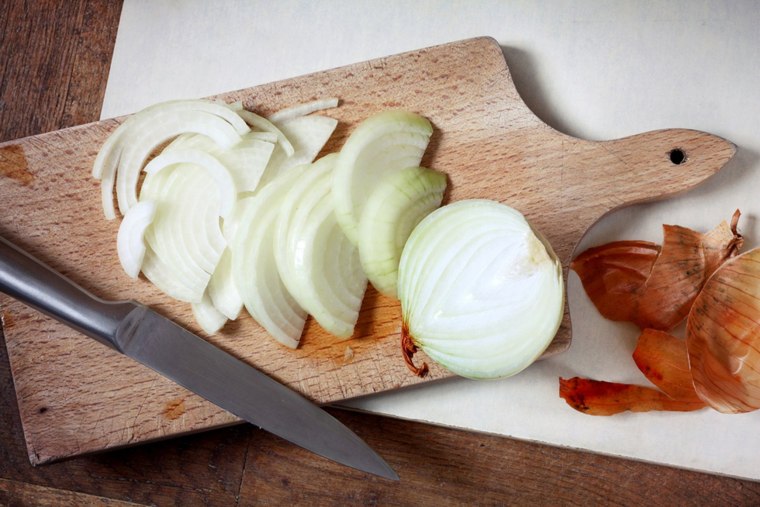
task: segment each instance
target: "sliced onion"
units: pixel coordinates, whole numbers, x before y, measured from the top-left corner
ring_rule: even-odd
[[[390,297],[397,298],[398,266],[403,248],[414,227],[427,215],[440,206],[446,186],[446,176],[442,173],[429,169],[418,167],[411,167],[387,174],[369,197],[366,203],[359,223],[358,244],[362,266],[373,286],[380,292]]]
[[[232,268],[232,256],[230,250],[226,248],[212,276],[207,289],[207,293],[215,308],[227,318],[231,320],[236,320],[243,307],[243,301],[235,283]]]
[[[127,275],[133,278],[138,278],[146,251],[144,239],[145,231],[152,222],[156,212],[156,204],[149,201],[143,201],[132,207],[124,217],[117,235],[117,250],[121,264]]]
[[[415,373],[423,375],[427,368],[413,366],[411,357],[418,346],[434,360],[458,375],[478,379],[504,377],[516,374],[536,360],[551,342],[563,320],[564,294],[561,264],[548,243],[536,232],[519,212],[505,205],[485,200],[466,200],[442,207],[429,215],[414,229],[403,251],[399,268],[399,294],[403,317],[402,344],[408,364]]]
[[[215,178],[205,169],[195,164],[175,164],[165,169],[146,175],[141,192],[141,199],[156,202],[157,210],[153,223],[146,231],[145,238],[149,247],[143,266],[143,273],[157,286],[173,298],[192,303],[200,303],[211,276],[227,244],[222,232],[219,218],[221,205],[218,193],[207,190],[216,186]]]
[[[148,175],[152,175],[168,167],[175,166],[179,164],[185,167],[197,166],[207,171],[212,178],[218,191],[218,198],[219,216],[226,217],[231,213],[237,198],[237,190],[232,176],[225,166],[215,157],[201,150],[195,149],[176,149],[169,151],[164,151],[153,159],[144,169]]]
[[[238,192],[250,192],[255,190],[258,186],[262,175],[268,163],[277,141],[277,136],[269,132],[250,132],[242,136],[241,142],[227,149],[220,148],[215,142],[206,136],[195,134],[184,134],[178,137],[164,149],[163,153],[185,149],[194,149],[201,150],[217,158],[230,173],[233,179]]]
[[[260,189],[256,195],[239,200],[240,209],[235,228],[235,236],[231,245],[232,265],[232,274],[237,288],[247,310],[260,325],[279,342],[288,347],[296,348],[300,340],[307,314],[288,291],[278,272],[274,249],[275,232],[280,203],[292,185],[304,174],[305,166],[297,167]]]
[[[428,120],[418,115],[404,111],[392,110],[379,113],[362,122],[349,137],[340,152],[333,178],[333,196],[335,200],[337,218],[350,240],[356,245],[358,239],[358,224],[366,201],[383,175],[398,170],[419,165],[432,133],[432,126]]]
[[[238,114],[227,106],[200,100],[166,102],[151,106],[137,113],[123,122],[104,144],[96,158],[93,168],[93,176],[101,180],[102,202],[104,213],[107,219],[115,218],[112,193],[114,181],[116,182],[116,192],[120,210],[123,215],[137,201],[137,185],[140,171],[149,156],[157,147],[176,136],[185,132],[194,132],[208,136],[221,146],[231,146],[239,141],[241,135],[249,131],[248,127]]]
[[[313,115],[293,118],[277,124],[286,137],[291,141],[295,151],[292,156],[288,156],[278,144],[275,149],[263,176],[260,184],[264,185],[290,169],[297,166],[310,163],[316,158],[332,135],[337,125],[337,120],[322,116]]]
[[[279,272],[286,287],[303,309],[313,317],[328,332],[340,338],[349,338],[354,332],[367,282],[367,278],[362,271],[358,252],[342,231],[335,218],[333,203],[330,195],[332,172],[337,156],[333,154],[319,159],[293,185],[283,200],[277,227],[275,246],[275,255]]]
[[[221,330],[227,321],[227,317],[216,308],[209,295],[207,293],[199,303],[192,304],[192,310],[196,321],[206,333],[211,335],[216,333]]]
[[[339,98],[327,98],[325,99],[319,99],[280,110],[270,116],[269,120],[273,122],[281,122],[301,116],[305,116],[315,112],[337,107],[339,103]]]
[[[690,366],[695,387],[699,397],[716,410],[727,413],[737,413],[753,411],[760,408],[760,285],[760,249],[756,248],[727,261],[708,279],[691,308],[687,321],[687,345]]]
[[[285,135],[276,125],[269,120],[253,112],[245,110],[242,110],[237,113],[245,120],[247,124],[251,126],[266,132],[275,134],[278,141],[285,154],[289,157],[293,155],[295,151],[293,146],[289,139]]]

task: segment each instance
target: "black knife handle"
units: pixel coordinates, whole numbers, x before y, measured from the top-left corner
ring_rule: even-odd
[[[61,274],[57,272],[4,238],[0,235],[0,291],[112,348],[116,348],[115,341],[116,330],[123,318],[135,308],[134,302],[108,302],[94,296]]]

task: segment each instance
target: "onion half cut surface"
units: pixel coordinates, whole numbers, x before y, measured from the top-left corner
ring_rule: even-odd
[[[434,360],[460,376],[478,379],[506,377],[518,373],[536,360],[551,342],[560,326],[564,312],[564,291],[561,264],[547,241],[535,231],[518,211],[497,202],[484,200],[464,200],[440,208],[423,219],[410,235],[401,257],[398,290],[403,315],[402,346],[407,364],[414,373],[424,376],[427,366],[417,367],[412,362],[412,356],[417,347],[421,348]]]

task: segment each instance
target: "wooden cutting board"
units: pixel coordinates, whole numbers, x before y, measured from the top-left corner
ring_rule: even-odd
[[[491,38],[477,38],[397,55],[220,95],[226,101],[242,100],[246,107],[263,114],[310,99],[337,96],[341,106],[326,113],[341,122],[326,151],[338,150],[353,128],[368,115],[386,108],[405,108],[429,117],[436,130],[422,164],[447,172],[450,182],[449,202],[473,197],[495,199],[517,207],[550,240],[567,269],[574,247],[589,227],[606,212],[631,203],[661,198],[689,189],[718,171],[734,155],[735,147],[727,141],[702,132],[680,129],[661,130],[612,141],[596,142],[574,139],[550,128],[533,115],[517,94],[499,45]],[[232,424],[238,419],[138,364],[0,294],[2,322],[30,461],[34,464]],[[101,216],[99,184],[89,174],[99,146],[122,120],[112,119],[0,144],[0,233],[103,299],[138,299],[203,336],[193,321],[189,306],[169,300],[144,279],[133,281],[121,272],[116,251],[118,221],[108,222]],[[341,343],[309,321],[300,348],[294,352],[277,344],[247,315],[207,339],[322,404],[447,378],[450,374],[431,363],[430,375],[422,380],[408,372],[399,350],[400,310],[397,303],[368,290],[354,339]],[[572,342],[568,311],[547,355],[564,351]],[[673,163],[673,149],[685,155],[682,163]]]

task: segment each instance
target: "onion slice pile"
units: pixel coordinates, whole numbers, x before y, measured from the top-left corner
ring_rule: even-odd
[[[402,346],[408,366],[418,375],[426,374],[427,366],[416,367],[411,358],[418,346],[434,360],[458,375],[477,379],[504,377],[516,374],[536,360],[551,342],[559,327],[564,314],[564,294],[561,264],[548,243],[536,232],[519,212],[503,204],[484,200],[464,200],[442,207],[429,215],[414,229],[402,253],[399,269],[398,292],[402,307]]]
[[[307,314],[289,292],[282,280],[278,271],[275,250],[275,237],[280,204],[294,183],[303,176],[307,166],[298,166],[261,189],[257,194],[240,201],[241,212],[234,241],[231,245],[232,265],[232,276],[246,309],[262,327],[280,343],[291,348],[297,348],[304,327]]]
[[[225,105],[203,100],[185,100],[161,103],[147,108],[133,115],[126,120],[114,131],[101,148],[93,166],[93,176],[101,181],[103,211],[107,219],[115,218],[112,191],[116,181],[116,194],[120,212],[123,214],[138,201],[137,190],[139,175],[148,157],[162,144],[183,133],[193,132],[211,137],[220,147],[230,147],[241,141],[241,136],[251,130],[235,111]]]
[[[386,175],[370,195],[366,203],[359,223],[358,244],[362,268],[372,284],[378,291],[387,296],[397,298],[398,268],[402,251],[411,232],[422,219],[441,205],[446,187],[446,174],[420,167],[410,167]]]
[[[209,334],[218,331],[228,319],[236,319],[244,305],[233,278],[232,242],[241,213],[236,205],[246,196],[256,193],[267,183],[290,171],[293,166],[312,161],[328,141],[338,123],[334,119],[315,115],[301,116],[337,104],[335,99],[298,105],[283,112],[280,120],[272,121],[244,109],[242,105],[198,100],[175,101],[154,105],[126,119],[105,142],[95,161],[92,174],[101,181],[104,212],[107,218],[114,218],[113,191],[116,182],[116,198],[124,215],[117,242],[121,262],[129,276],[136,277],[140,271],[168,296],[191,304],[198,324]],[[141,170],[146,173],[137,197],[138,177]],[[155,150],[169,142],[161,151]]]
[[[331,154],[316,161],[290,189],[284,198],[280,208],[275,243],[277,267],[285,285],[304,310],[314,317],[321,327],[338,338],[349,338],[353,334],[367,283],[367,279],[361,268],[358,250],[347,238],[336,220],[331,191],[332,172],[337,155]]]

